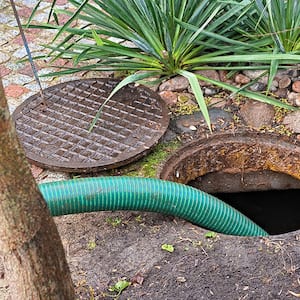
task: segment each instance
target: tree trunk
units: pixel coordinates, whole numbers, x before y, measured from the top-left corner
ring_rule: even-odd
[[[20,300],[57,299],[67,300],[75,298],[74,289],[62,244],[55,224],[31,174],[30,169],[22,149],[19,144],[8,110],[2,84],[0,79],[0,253],[4,259],[5,276],[8,281],[11,298]]]

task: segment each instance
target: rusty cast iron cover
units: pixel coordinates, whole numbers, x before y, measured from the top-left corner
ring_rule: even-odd
[[[27,158],[36,165],[54,170],[70,172],[92,172],[109,169],[121,166],[138,159],[146,154],[159,140],[165,132],[169,123],[169,116],[167,108],[158,95],[151,90],[141,86],[135,87],[131,85],[123,88],[105,105],[101,116],[92,132],[87,131],[99,108],[119,81],[114,79],[86,79],[72,81],[56,85],[44,90],[45,102],[44,105],[41,96],[37,94],[29,98],[17,108],[13,115],[19,137],[25,149]]]

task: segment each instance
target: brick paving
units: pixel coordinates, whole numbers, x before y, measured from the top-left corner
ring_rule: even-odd
[[[23,61],[27,56],[19,30],[11,7],[9,1],[5,0],[0,0],[0,32],[2,33],[0,36],[0,76],[1,76],[9,106],[11,112],[26,99],[40,90],[34,78],[30,65],[28,61]],[[35,29],[24,29],[25,34],[31,51],[33,56],[44,53],[42,45],[51,41],[55,33],[50,31],[46,31]],[[16,5],[21,22],[25,24],[33,9],[37,2],[36,0],[15,0]],[[60,77],[41,77],[42,87],[45,88],[58,83],[73,79],[82,78],[82,74]],[[40,8],[34,19],[39,22],[46,22],[49,10],[51,5],[52,0],[47,0],[42,3]],[[35,63],[40,75],[54,70],[45,63],[39,61]],[[57,5],[61,8],[66,8],[67,4],[67,0],[58,0]],[[62,65],[67,62],[59,59],[56,65]],[[84,77],[90,77],[93,75],[87,73]]]

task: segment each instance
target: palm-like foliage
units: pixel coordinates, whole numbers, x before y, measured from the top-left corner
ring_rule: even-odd
[[[244,21],[243,28],[239,28],[240,32],[251,40],[260,40],[265,42],[264,51],[268,51],[273,53],[296,54],[300,54],[300,1],[296,0],[255,0],[254,4],[250,6]],[[269,87],[272,81],[272,80],[276,74],[280,61],[275,59],[274,59],[270,66]]]
[[[55,45],[46,45],[51,50],[49,54],[54,59],[61,57],[73,60],[75,66],[53,74],[59,75],[68,74],[84,70],[104,71],[111,70],[122,70],[131,71],[132,75],[127,76],[115,89],[110,97],[124,85],[150,77],[157,77],[157,82],[178,74],[187,78],[189,82],[208,125],[210,126],[209,116],[197,77],[193,71],[201,69],[219,68],[228,69],[254,68],[249,65],[249,61],[257,62],[255,68],[266,69],[274,59],[282,61],[294,61],[300,57],[293,54],[276,54],[262,53],[267,41],[251,41],[247,38],[241,38],[240,34],[233,29],[240,27],[242,18],[236,17],[244,14],[251,4],[251,0],[234,1],[230,0],[205,0],[199,1],[181,0],[68,0],[76,8],[75,12],[56,10],[51,10],[51,14],[56,18],[57,14],[66,14],[70,16],[69,21],[62,26],[47,24],[30,26],[47,29],[58,29],[54,42],[63,34],[63,39]],[[274,99],[248,92],[248,96],[258,100],[285,107],[286,105]],[[79,28],[72,26],[77,19],[86,24]],[[220,81],[213,83],[226,88]],[[230,87],[233,91],[238,92],[238,88]],[[116,43],[112,38],[119,39]],[[231,65],[238,62],[239,66]],[[253,53],[250,58],[249,52]]]

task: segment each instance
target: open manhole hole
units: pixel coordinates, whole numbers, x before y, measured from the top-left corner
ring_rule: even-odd
[[[300,147],[298,143],[276,135],[263,133],[250,133],[246,132],[233,135],[229,134],[217,134],[205,139],[199,139],[187,144],[178,150],[165,164],[160,175],[161,179],[169,180],[190,185],[215,195],[220,199],[239,210],[271,234],[280,234],[300,229]]]
[[[29,98],[17,108],[13,115],[18,135],[26,153],[27,158],[33,163],[44,168],[68,172],[94,172],[114,168],[124,165],[140,158],[150,151],[158,142],[167,129],[169,122],[169,113],[164,103],[156,93],[146,87],[129,85],[121,89],[104,107],[100,117],[92,131],[89,133],[89,128],[99,108],[104,102],[119,81],[114,79],[106,79],[99,78],[72,81],[56,85],[44,90],[44,102],[39,93]]]

